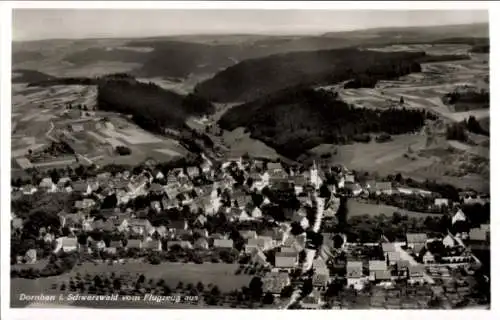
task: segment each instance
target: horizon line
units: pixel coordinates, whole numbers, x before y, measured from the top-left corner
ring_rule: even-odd
[[[16,40],[12,39],[11,43],[33,42],[46,41],[71,41],[94,40],[101,40],[112,39],[116,40],[137,39],[166,38],[185,36],[215,36],[219,35],[250,36],[296,36],[323,36],[330,33],[332,34],[339,33],[354,32],[385,29],[405,29],[418,28],[441,27],[468,26],[479,25],[483,25],[485,24],[489,26],[489,21],[485,22],[480,22],[460,24],[434,24],[424,25],[402,26],[386,26],[367,28],[360,28],[331,31],[325,30],[319,31],[306,31],[302,32],[298,31],[294,33],[270,32],[269,33],[257,32],[235,32],[227,33],[223,32],[205,33],[201,32],[185,33],[180,33],[168,35],[163,34],[161,35],[133,36],[105,37],[107,36],[99,37],[86,37],[64,38],[47,38],[24,40]]]

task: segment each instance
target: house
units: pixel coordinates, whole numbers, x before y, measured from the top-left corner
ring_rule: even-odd
[[[481,242],[488,242],[489,240],[489,230],[487,230],[480,228],[471,228],[469,231],[469,239],[470,241]]]
[[[53,183],[52,178],[48,177],[44,178],[43,178],[39,185],[39,188],[42,190],[49,192],[55,192],[57,189],[56,185]]]
[[[285,233],[284,231],[278,228],[274,228],[271,230],[267,230],[263,232],[262,236],[265,237],[269,237],[272,239],[273,243],[273,245],[275,245],[284,241]]]
[[[408,260],[404,260],[400,259],[395,263],[396,268],[395,270],[398,277],[406,277],[408,274],[408,269],[410,265],[409,261]]]
[[[256,263],[263,266],[268,266],[269,264],[268,260],[267,262],[267,258],[265,255],[261,250],[257,249],[255,249],[252,254],[251,258],[251,262],[254,263]]]
[[[248,239],[247,243],[245,247],[245,252],[248,253],[252,252],[253,249],[261,249],[259,250],[265,251],[273,247],[273,241],[271,237],[262,236],[258,236],[260,237]]]
[[[45,243],[51,243],[55,240],[55,236],[51,233],[46,233],[43,237],[44,244]]]
[[[214,248],[223,249],[232,249],[233,247],[233,240],[229,239],[214,239],[213,246]]]
[[[262,212],[260,208],[259,207],[255,207],[249,212],[251,212],[250,214],[252,218],[257,219],[262,218]]]
[[[178,207],[178,202],[176,198],[171,198],[164,197],[161,201],[162,207],[165,211],[166,210]]]
[[[458,209],[454,216],[452,218],[452,225],[453,225],[459,221],[463,221],[463,222],[467,221],[467,218],[463,211],[460,209]]]
[[[91,199],[85,198],[87,199],[80,200],[75,202],[75,208],[81,210],[87,210],[95,206],[95,201],[92,199]]]
[[[199,168],[194,166],[191,166],[186,169],[187,173],[187,175],[191,178],[193,178],[199,176],[200,172],[199,173]]]
[[[442,242],[445,247],[454,247],[456,246],[456,242],[454,238],[449,234],[447,236],[443,238]]]
[[[161,205],[159,201],[152,201],[150,204],[150,208],[154,210],[159,213],[162,209]]]
[[[110,172],[103,172],[105,173],[101,173],[97,174],[96,178],[99,183],[108,183],[111,177],[112,176]]]
[[[283,176],[284,170],[280,162],[269,162],[267,165],[267,170],[272,176],[274,175],[278,175]]]
[[[385,270],[376,270],[373,275],[373,279],[374,281],[385,282],[391,281],[392,277],[391,276],[391,271],[387,269]]]
[[[279,252],[275,253],[275,268],[282,269],[291,269],[296,267],[298,260],[298,259],[297,255],[289,252]]]
[[[313,261],[313,268],[315,272],[314,271],[313,280],[313,286],[322,290],[326,289],[327,286],[329,281],[330,275],[330,273],[325,261],[322,257],[319,257]]]
[[[70,230],[75,229],[80,229],[82,226],[81,221],[82,223],[82,217],[78,214],[59,214],[60,224],[61,228],[68,227]]]
[[[377,260],[370,260],[369,263],[369,277],[372,281],[376,280],[376,276],[375,276],[377,272],[386,271],[388,270],[387,263],[386,261],[382,260],[383,261]]]
[[[269,272],[266,276],[262,278],[262,288],[265,293],[269,292],[274,295],[279,295],[286,286],[290,285],[291,281],[289,276],[287,273],[277,272]]]
[[[164,226],[163,225],[155,228],[155,232],[158,236],[159,238],[163,238],[167,236],[168,232],[168,229]]]
[[[143,247],[143,243],[141,240],[137,239],[129,239],[127,240],[126,249],[137,249],[141,250]]]
[[[200,237],[195,241],[194,246],[195,249],[201,249],[205,250],[209,249],[209,245],[208,240],[204,237]]]
[[[252,203],[252,198],[251,196],[241,192],[240,192],[233,194],[232,197],[234,201],[232,202],[234,203],[236,207],[243,208],[247,205],[247,204]]]
[[[408,268],[408,273],[409,277],[412,281],[413,282],[424,282],[424,266],[421,264],[417,264],[413,265],[409,265]]]
[[[316,290],[313,290],[308,296],[304,297],[300,303],[302,308],[307,309],[320,309],[323,302],[320,291]]]
[[[226,211],[226,216],[229,220],[234,221],[240,221],[251,220],[251,218],[248,214],[244,209],[237,208],[231,207],[233,208],[227,208]]]
[[[27,264],[32,264],[36,263],[37,259],[37,251],[34,249],[28,249],[25,255],[25,260]]]
[[[490,225],[488,224],[481,224],[480,227],[481,230],[484,230],[489,232],[490,230]]]
[[[114,248],[115,250],[115,251],[123,247],[123,242],[121,241],[110,241],[108,249],[110,248]]]
[[[103,251],[106,247],[106,245],[104,241],[102,240],[98,241],[91,241],[93,242],[89,243],[89,246],[93,252],[98,252]]]
[[[162,251],[162,242],[158,240],[153,240],[146,242],[144,248],[149,250],[158,251]]]
[[[424,254],[422,258],[422,260],[424,264],[431,264],[435,263],[435,258],[433,254],[429,251],[427,250]]]
[[[167,184],[170,185],[174,185],[178,183],[178,180],[176,172],[170,171],[167,176]]]
[[[56,248],[56,250],[60,247],[60,249],[64,251],[62,252],[68,252],[75,251],[78,249],[79,245],[76,237],[63,237],[58,239],[58,243],[60,243],[60,246],[58,244],[58,248]]]
[[[324,290],[327,288],[330,278],[329,273],[322,271],[324,272],[315,272],[312,278],[313,286],[320,289],[320,290]]]
[[[424,233],[407,233],[406,236],[406,243],[407,247],[412,248],[413,248],[418,251],[419,251],[417,247],[420,247],[420,249],[426,244],[427,240],[427,235]]]
[[[66,185],[71,183],[71,178],[67,177],[63,177],[59,179],[57,183],[57,187],[62,188],[66,186]]]
[[[130,219],[128,222],[128,227],[131,233],[139,235],[151,235],[154,233],[155,229],[147,219]]]
[[[152,174],[155,180],[156,179],[161,180],[165,178],[165,176],[161,170],[157,169],[155,169]]]
[[[447,207],[449,204],[449,199],[443,198],[436,198],[434,201],[434,205],[438,207],[442,207],[443,206]]]
[[[193,226],[201,227],[205,226],[206,222],[207,222],[207,218],[203,215],[200,214],[193,223],[195,225]]]
[[[388,243],[382,243],[382,249],[384,253],[390,252],[394,252],[396,250],[395,247],[394,243],[386,242]]]
[[[92,190],[89,184],[85,181],[79,180],[80,181],[76,181],[72,182],[72,185],[71,185],[73,192],[80,193],[86,195],[90,194],[92,191]]]
[[[243,230],[239,232],[242,237],[244,240],[253,239],[257,238],[257,234],[256,231],[252,230]]]
[[[349,286],[353,285],[356,288],[360,286],[362,282],[363,272],[362,266],[362,262],[360,261],[347,261],[346,270],[347,285]]]
[[[401,260],[401,257],[399,252],[395,251],[393,252],[387,252],[386,254],[386,258],[390,265],[396,263]]]
[[[393,193],[394,191],[391,182],[376,182],[374,187],[373,190],[376,194],[387,194],[389,195]]]
[[[174,220],[170,221],[167,227],[169,231],[170,232],[175,234],[179,233],[188,229],[188,224],[187,220],[182,219],[180,220]]]
[[[209,236],[208,230],[204,228],[195,228],[192,230],[192,234],[195,235],[199,235],[197,236],[208,238]]]
[[[126,217],[126,215],[122,216],[115,216],[108,219],[109,222],[112,223],[116,231],[120,232],[124,232],[128,230],[129,228],[128,220]]]
[[[355,176],[352,174],[346,174],[345,177],[345,182],[348,183],[355,183]]]
[[[21,189],[24,195],[31,195],[37,192],[38,189],[35,186],[31,185],[26,185],[22,187],[21,188]]]
[[[309,221],[307,218],[307,217],[301,215],[297,212],[295,212],[292,218],[292,222],[298,222],[301,227],[306,231],[309,226]]]

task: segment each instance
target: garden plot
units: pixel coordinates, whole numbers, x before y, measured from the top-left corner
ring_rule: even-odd
[[[120,139],[125,141],[129,144],[135,145],[138,144],[159,143],[163,141],[162,140],[149,133],[145,132],[139,130],[134,128],[125,129],[117,130],[119,129],[114,130],[110,128],[106,128],[101,130],[101,132],[112,138],[116,139]]]

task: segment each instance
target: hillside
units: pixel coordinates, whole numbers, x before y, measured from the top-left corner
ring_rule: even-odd
[[[171,36],[137,39],[114,39],[48,40],[13,43],[13,63],[15,68],[32,69],[60,76],[93,76],[116,72],[128,72],[143,78],[182,79],[204,75],[212,75],[243,60],[263,57],[275,54],[300,51],[311,51],[364,46],[374,46],[405,42],[421,42],[426,43],[444,38],[457,37],[488,37],[488,24],[479,25],[373,29],[348,32],[336,32],[323,35],[278,35],[203,35]]]
[[[104,110],[113,111],[132,116],[133,121],[142,127],[148,130],[163,133],[166,128],[181,128],[185,127],[185,122],[189,116],[212,113],[216,110],[213,105],[207,101],[197,96],[193,95],[183,96],[164,89],[152,83],[145,83],[137,81],[132,78],[126,78],[120,79],[118,78],[108,79],[99,80],[97,101],[99,109]]]
[[[197,93],[211,100],[219,102],[249,101],[259,97],[291,86],[302,85],[328,85],[351,79],[355,80],[365,87],[373,87],[380,80],[394,79],[407,74],[421,71],[419,62],[433,62],[443,60],[468,59],[468,56],[429,56],[422,52],[380,52],[368,50],[360,50],[352,48],[343,49],[297,52],[270,56],[258,59],[245,60],[220,72],[213,77],[197,85],[195,89]]]
[[[221,117],[219,124],[223,129],[230,130],[240,127],[244,127],[250,131],[250,137],[259,140],[276,149],[279,153],[291,158],[295,158],[307,150],[323,143],[343,144],[366,138],[362,135],[369,133],[378,133],[399,134],[418,131],[423,125],[426,118],[431,116],[422,111],[399,109],[389,109],[383,111],[352,107],[341,101],[337,100],[333,93],[321,90],[314,90],[305,88],[290,88],[254,101],[233,108]]]
[[[394,42],[403,41],[409,41],[416,42],[420,41],[427,42],[437,40],[444,38],[464,37],[475,38],[484,38],[489,37],[489,24],[485,23],[478,23],[476,24],[450,25],[436,26],[395,27],[374,28],[372,29],[351,31],[347,32],[333,32],[324,34],[325,37],[341,37],[376,38],[383,38],[386,40]]]
[[[12,72],[12,83],[29,83],[47,81],[51,80],[56,79],[56,77],[34,70],[18,69],[14,69]]]

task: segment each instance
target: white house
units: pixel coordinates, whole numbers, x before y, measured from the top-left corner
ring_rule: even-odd
[[[356,290],[360,290],[363,286],[363,275],[362,262],[360,261],[348,261],[346,267],[346,271],[347,285],[349,286],[353,285]]]
[[[464,223],[467,219],[466,216],[461,209],[458,209],[458,210],[454,216],[453,215],[452,221],[452,225],[459,221],[464,221]]]
[[[422,258],[424,264],[430,264],[435,263],[435,259],[433,254],[429,251],[426,251]]]
[[[61,250],[65,252],[77,251],[79,245],[78,244],[77,238],[73,237],[61,237],[56,240],[57,244],[55,249],[54,252],[57,252]]]
[[[438,207],[447,206],[449,205],[449,199],[443,198],[436,198],[434,201],[434,205]]]
[[[258,207],[256,207],[252,210],[251,215],[254,218],[261,218],[262,216],[262,212],[260,208]]]
[[[443,245],[446,247],[453,247],[457,244],[456,243],[454,239],[451,235],[448,234],[442,241]]]

